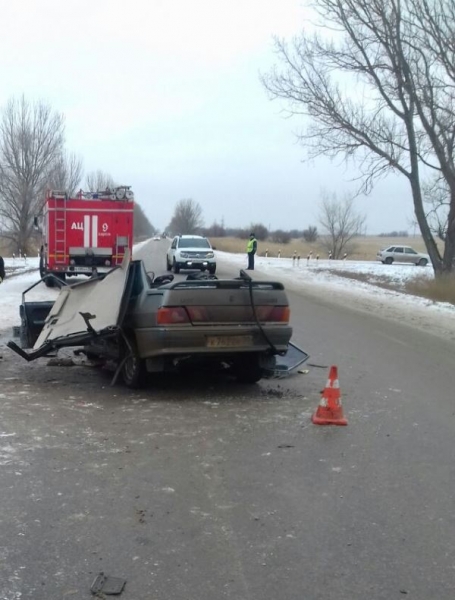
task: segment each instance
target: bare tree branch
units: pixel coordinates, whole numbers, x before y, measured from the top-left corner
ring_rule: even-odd
[[[86,179],[86,185],[87,191],[103,191],[109,188],[111,189],[117,186],[117,184],[114,180],[112,176],[108,173],[101,170],[97,170],[91,172],[87,174]]]
[[[56,160],[49,175],[48,187],[51,189],[61,190],[66,192],[68,196],[73,197],[79,187],[82,176],[82,172],[83,168],[81,159],[74,154],[63,152]]]
[[[5,236],[13,241],[17,249],[28,252],[33,226],[33,217],[38,211],[50,173],[62,153],[64,140],[64,117],[55,111],[47,103],[41,102],[31,103],[23,96],[18,99],[12,99],[7,104],[0,121],[0,217],[7,229]]]
[[[275,41],[279,65],[261,79],[271,98],[284,100],[288,114],[310,118],[306,129],[298,134],[299,141],[307,148],[309,157],[328,156],[332,158],[340,156],[346,161],[355,160],[359,170],[359,192],[368,193],[377,180],[394,170],[408,179],[417,220],[436,273],[451,272],[455,255],[455,168],[454,161],[455,127],[455,6],[452,0],[314,0],[314,6],[321,19],[321,26],[325,35],[310,35],[304,32],[290,44],[280,40]],[[450,198],[445,227],[446,235],[444,255],[438,249],[424,204],[422,174],[429,170],[446,182]],[[327,28],[335,33],[331,38],[327,34]]]
[[[356,210],[353,197],[345,196],[343,200],[339,201],[336,194],[329,195],[325,190],[322,194],[321,212],[319,220],[325,234],[322,238],[322,243],[331,254],[333,259],[340,259],[345,252],[352,251],[350,244],[355,237],[363,234],[365,229],[366,215],[361,214]]]
[[[202,210],[201,205],[192,199],[182,199],[177,204],[172,218],[168,228],[169,231],[175,234],[197,234],[203,225]]]

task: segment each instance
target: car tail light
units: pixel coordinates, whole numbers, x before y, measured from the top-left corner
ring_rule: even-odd
[[[202,306],[188,306],[187,310],[190,318],[193,323],[215,322],[227,322],[250,323],[255,321],[254,315],[251,306],[243,306],[212,306],[208,307]],[[290,310],[288,306],[256,306],[255,308],[257,317],[260,322],[273,322],[288,323],[290,316]]]
[[[184,307],[160,307],[157,312],[157,325],[164,325],[173,324],[190,323],[189,318],[187,313]]]
[[[214,319],[211,317],[209,311],[206,307],[200,306],[188,306],[187,309],[190,318],[192,322],[206,322]]]
[[[260,306],[256,308],[256,313],[259,321],[264,322],[275,322],[288,323],[290,316],[290,310],[288,306]]]

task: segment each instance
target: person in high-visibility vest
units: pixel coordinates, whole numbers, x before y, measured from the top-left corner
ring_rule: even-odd
[[[257,249],[257,241],[254,233],[251,233],[247,245],[248,265],[247,270],[254,270],[254,257],[256,253]]]

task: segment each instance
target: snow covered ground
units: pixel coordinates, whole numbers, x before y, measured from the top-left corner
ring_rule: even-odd
[[[378,262],[362,261],[353,261],[311,260],[303,259],[299,261],[288,258],[273,258],[257,257],[255,261],[256,271],[280,281],[290,290],[304,290],[307,294],[330,301],[347,305],[354,309],[377,314],[424,330],[455,342],[455,306],[447,303],[436,302],[402,292],[405,282],[417,277],[433,278],[433,271],[431,267],[418,267],[408,264],[388,266]],[[219,260],[235,264],[240,268],[246,268],[246,255],[217,252]]]
[[[434,277],[431,267],[416,267],[412,265],[396,265],[388,266],[372,262],[359,261],[299,260],[256,257],[256,272],[283,282],[289,290],[304,290],[309,295],[347,304],[353,308],[378,314],[421,328],[448,339],[455,340],[455,305],[434,302],[383,286],[388,286],[400,289],[405,281],[417,277]],[[12,326],[19,325],[19,306],[23,290],[38,280],[38,257],[25,259],[5,258],[7,277],[0,287],[0,331],[11,330]],[[54,299],[58,294],[58,289],[49,289],[42,283],[26,296],[28,300]],[[231,254],[217,251],[219,263],[228,263],[243,269],[246,265],[246,256],[242,254]],[[149,242],[145,241],[135,246],[134,251]]]

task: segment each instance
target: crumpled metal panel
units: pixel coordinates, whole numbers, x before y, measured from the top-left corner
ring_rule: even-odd
[[[41,332],[34,346],[34,350],[38,349],[47,341],[87,331],[87,325],[81,313],[86,313],[92,316],[89,323],[95,331],[100,331],[108,327],[117,326],[122,299],[126,284],[130,260],[130,253],[126,252],[122,265],[105,276],[102,280],[92,279],[70,286],[63,287],[48,316]]]

